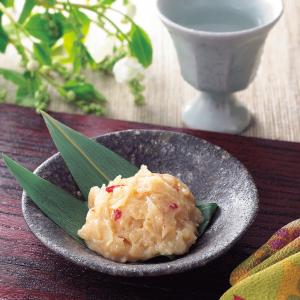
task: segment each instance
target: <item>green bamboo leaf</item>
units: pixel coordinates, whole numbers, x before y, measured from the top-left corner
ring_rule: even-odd
[[[204,233],[211,221],[214,215],[217,210],[218,206],[216,203],[197,203],[196,207],[197,206],[199,208],[203,215],[204,219],[203,223],[198,227],[198,232],[200,237],[203,233]]]
[[[83,241],[78,237],[77,232],[85,222],[85,220],[88,209],[85,203],[75,198],[60,188],[40,177],[32,173],[4,154],[3,157],[6,165],[32,200],[41,210],[47,216],[67,233],[77,241],[83,244]]]
[[[135,24],[132,24],[130,35],[131,40],[129,45],[130,49],[132,55],[136,57],[141,64],[145,67],[148,67],[152,62],[153,51],[151,41],[148,35],[142,28]]]
[[[36,1],[34,0],[26,0],[24,3],[24,5],[20,16],[18,22],[21,24],[23,24],[30,15],[33,9],[36,4]]]
[[[86,199],[88,198],[88,194],[92,186],[100,186],[104,183],[106,183],[121,174],[124,178],[134,176],[138,170],[137,168],[121,157],[107,148],[84,136],[59,122],[46,113],[42,112],[45,121],[54,142],[61,154],[78,186]]]

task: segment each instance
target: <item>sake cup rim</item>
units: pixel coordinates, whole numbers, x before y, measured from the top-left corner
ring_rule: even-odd
[[[280,8],[277,15],[275,14],[273,18],[269,21],[263,24],[247,29],[235,31],[219,32],[200,30],[195,29],[187,27],[176,22],[167,17],[160,9],[159,4],[162,0],[157,0],[156,3],[158,14],[163,23],[169,27],[187,33],[204,37],[209,38],[224,38],[241,37],[243,36],[257,33],[269,28],[272,28],[279,20],[283,14],[284,10],[284,4],[283,0],[276,0]],[[274,4],[273,0],[270,3]]]

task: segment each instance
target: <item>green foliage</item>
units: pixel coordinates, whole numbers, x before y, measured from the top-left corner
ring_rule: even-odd
[[[126,53],[123,49],[119,49],[119,51],[116,51],[113,56],[108,56],[104,58],[101,62],[94,67],[99,70],[106,74],[111,74],[114,66],[118,61],[126,56]]]
[[[81,55],[80,51],[85,51],[83,50],[84,46],[83,43],[85,37],[88,33],[91,21],[85,14],[76,8],[72,8],[72,13],[69,17],[64,24],[64,34],[63,38],[64,46],[69,56],[70,61],[79,60]]]
[[[16,95],[16,103],[20,105],[29,107],[34,106],[38,109],[45,109],[49,102],[49,98],[46,87],[42,82],[39,77],[34,74],[27,71],[23,73],[19,73],[19,72],[2,68],[0,71],[0,75],[7,80],[13,83],[17,86]]]
[[[133,56],[146,68],[152,63],[152,49],[151,42],[146,32],[129,17],[121,11],[116,10],[113,6],[115,2],[120,1],[125,5],[129,5],[129,0],[99,0],[96,4],[92,4],[87,0],[85,4],[80,4],[76,1],[36,0],[26,0],[18,17],[14,20],[13,8],[18,5],[18,1],[6,0],[0,0],[0,52],[4,53],[10,43],[17,51],[21,59],[22,72],[16,72],[12,70],[1,70],[0,75],[16,85],[16,103],[21,105],[32,106],[38,110],[47,108],[50,101],[48,93],[49,86],[57,90],[62,99],[78,107],[86,113],[101,115],[105,113],[105,96],[90,83],[83,80],[85,76],[84,71],[89,69],[95,72],[100,72],[111,76],[114,65],[125,56]],[[86,38],[89,33],[91,23],[96,24],[100,30],[116,40],[114,51],[101,61],[96,61],[91,54],[86,43]],[[144,86],[141,82],[141,77],[128,83],[129,88],[134,98],[136,104],[142,104],[144,100]],[[120,15],[131,24],[130,32],[122,28],[124,24],[111,18],[111,12]],[[4,29],[1,21],[4,14],[9,22]],[[98,39],[97,34],[94,39]]]
[[[143,105],[145,100],[144,97],[143,93],[145,89],[145,86],[141,83],[139,79],[132,79],[128,84],[132,94],[133,94],[135,103],[138,105]]]
[[[31,17],[26,24],[25,28],[31,35],[45,43],[51,46],[55,44],[57,40],[61,38],[63,34],[63,26],[64,18],[62,14],[58,13],[52,14],[46,13],[44,14],[36,14]]]
[[[47,44],[43,43],[34,43],[33,48],[33,52],[34,56],[39,63],[46,65],[51,65],[52,63],[51,53],[51,49]]]
[[[76,73],[80,73],[80,71],[88,65],[92,66],[94,65],[94,61],[87,49],[85,45],[83,43],[76,41],[75,41],[72,48],[71,52],[71,56],[73,60],[73,71]]]
[[[6,80],[10,81],[19,86],[21,85],[25,85],[26,83],[26,81],[23,75],[24,74],[19,73],[19,72],[7,69],[0,68],[0,75],[4,77]]]
[[[92,86],[91,84],[80,81],[71,80],[67,82],[66,82],[63,87],[66,91],[73,91],[75,94],[77,99],[82,100],[86,99],[88,101],[92,100],[96,100],[101,103],[105,102],[105,97]]]
[[[55,6],[56,0],[42,0],[44,3],[45,7],[50,8]]]
[[[7,90],[2,88],[0,90],[0,103],[4,102],[7,94]]]
[[[152,62],[152,48],[151,41],[149,37],[145,31],[142,28],[135,24],[132,24],[130,35],[131,40],[130,43],[130,49],[133,56],[135,56],[144,67],[148,67]]]
[[[8,44],[8,37],[6,33],[3,29],[0,23],[0,52],[3,53],[6,51],[6,48]]]
[[[99,0],[99,2],[98,0],[99,4],[104,5],[110,5],[114,3],[115,2],[117,1],[115,0]]]
[[[8,36],[7,34],[4,30],[2,26],[2,13],[0,10],[0,52],[3,53],[4,53],[8,44]]]
[[[36,1],[34,0],[26,0],[24,3],[24,5],[20,16],[18,22],[21,24],[23,24],[30,15],[33,9],[36,4]]]
[[[16,96],[16,103],[20,105],[29,107],[35,105],[37,99],[35,97],[37,92],[40,87],[41,83],[41,80],[36,76],[27,71],[26,71],[23,76],[23,77],[26,81],[18,85]]]
[[[102,105],[106,102],[106,98],[98,91],[94,87],[94,86],[81,80],[70,80],[64,84],[62,88],[65,93],[66,100],[69,102],[77,103],[78,106],[81,107],[84,112],[88,113],[92,112],[97,115],[104,115],[104,109]]]
[[[1,4],[2,2],[4,6],[7,7],[12,7],[14,4],[14,0],[0,0]]]

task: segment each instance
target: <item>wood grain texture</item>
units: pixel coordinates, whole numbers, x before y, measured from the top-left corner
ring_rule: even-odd
[[[293,141],[300,141],[300,20],[300,0],[285,0],[285,12],[283,17],[273,30],[268,38],[258,75],[253,84],[245,91],[239,93],[240,100],[255,114],[255,124],[244,135]],[[181,109],[186,102],[196,96],[197,92],[182,79],[179,68],[175,51],[170,36],[157,17],[155,5],[156,0],[136,1],[138,8],[137,21],[146,28],[152,39],[154,47],[154,64],[147,72],[146,79],[147,92],[146,90],[147,105],[141,108],[133,105],[130,96],[126,87],[115,84],[113,80],[104,78],[97,74],[87,74],[88,78],[98,86],[109,99],[108,109],[108,117],[134,121],[140,121],[155,124],[175,126],[181,126]],[[10,67],[16,65],[16,54],[10,50],[6,56],[0,55],[0,67]],[[54,100],[50,109],[57,111],[77,112],[79,111],[63,103],[53,94]],[[13,99],[13,89],[10,84],[9,99]]]
[[[228,281],[231,270],[262,244],[278,229],[289,222],[300,217],[300,144],[259,139],[173,128],[164,128],[171,130],[189,133],[198,137],[204,138],[224,148],[243,162],[250,171],[258,187],[261,202],[259,214],[253,225],[233,249],[226,254],[202,268],[182,274],[171,276],[146,279],[124,278],[108,276],[76,266],[48,250],[35,238],[26,225],[21,212],[21,189],[0,160],[0,299],[98,299],[102,300],[127,299],[198,299],[210,300],[217,299],[229,286]],[[41,117],[36,115],[33,110],[20,108],[9,105],[0,105],[0,151],[9,155],[32,170],[53,153],[55,149]],[[131,128],[161,128],[163,127],[93,117],[54,113],[54,117],[89,136],[95,136],[103,133]]]

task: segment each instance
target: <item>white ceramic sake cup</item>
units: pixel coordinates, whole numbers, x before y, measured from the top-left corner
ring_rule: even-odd
[[[247,88],[255,76],[260,60],[264,44],[269,32],[282,15],[283,11],[283,5],[282,0],[171,0],[158,0],[157,4],[160,16],[172,36],[177,52],[183,78],[195,88],[200,91],[200,95],[185,107],[182,114],[183,122],[188,127],[205,130],[232,133],[239,133],[243,131],[250,125],[251,115],[247,109],[238,103],[233,93]]]

